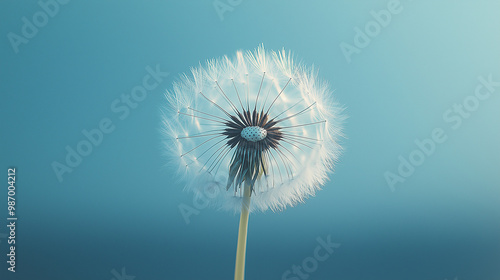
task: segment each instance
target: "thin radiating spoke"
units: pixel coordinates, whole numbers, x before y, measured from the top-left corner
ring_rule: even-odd
[[[207,159],[202,167],[201,167],[200,171],[203,170],[210,161],[213,156],[219,151],[225,147],[228,147],[225,145],[221,145],[217,150],[213,152],[211,156]],[[213,147],[213,145],[212,147],[209,148],[211,149]],[[216,145],[218,144],[216,143],[214,146]],[[205,152],[207,152],[206,150]]]
[[[203,153],[198,156],[198,158],[200,158],[211,149],[222,142],[226,140],[227,139],[223,139],[214,144],[203,152]]]
[[[264,111],[265,105],[266,104],[268,99],[270,95],[271,90],[273,85],[272,81],[275,81],[273,80],[272,79],[270,83],[269,81],[268,91],[265,99],[263,105],[262,103],[262,107],[261,111]]]
[[[293,153],[283,145],[281,144],[279,144],[280,146],[281,147],[289,153],[290,153],[290,155],[294,158],[296,162],[300,162],[299,161],[294,153]],[[286,158],[289,160],[293,167],[295,167],[295,166],[292,161],[288,159],[288,157]],[[284,152],[283,155],[285,156]]]
[[[259,89],[255,102],[254,110],[256,110],[256,108],[259,97],[262,86],[266,72],[263,72],[263,74]]]
[[[300,100],[296,103],[279,114],[274,117],[274,119],[278,118],[281,115],[286,112],[290,110],[305,100],[303,99]]]
[[[226,139],[223,139],[219,141],[208,148],[201,154],[197,157],[195,158],[198,159],[199,159],[206,153],[211,149],[225,140]],[[202,168],[198,171],[201,171],[202,170],[204,166],[202,166]],[[192,163],[194,163],[193,161]]]
[[[215,151],[213,155],[215,155],[215,153],[219,153],[217,155],[212,161],[208,167],[207,170],[208,173],[211,173],[212,166],[213,166],[216,161],[217,161],[221,154],[223,154],[226,150],[226,149],[230,148],[227,146],[222,146],[216,151]],[[218,151],[222,148],[221,152]]]
[[[271,109],[275,102],[282,93],[283,93],[285,89],[288,85],[292,78],[290,78],[287,82],[283,88],[273,101],[268,109],[266,113],[269,113],[270,109]]]
[[[213,101],[208,98],[201,92],[200,93],[206,100],[210,102],[222,111],[228,116],[230,117],[231,115],[221,107]]]
[[[278,163],[276,159],[272,153],[272,152],[273,151],[269,152],[269,155],[273,158],[279,172],[278,172],[280,176],[280,180],[282,184],[283,182],[283,176],[282,178],[281,168],[280,168]]]
[[[222,89],[219,84],[218,81],[215,81],[215,82],[221,93],[224,97],[225,99],[235,112],[237,114],[239,113],[238,109],[236,107],[232,102],[227,96]]]
[[[310,140],[309,140],[298,138],[291,136],[287,136],[286,139],[290,141],[293,141],[300,144],[305,145],[317,145],[321,146],[321,142],[313,142]],[[283,140],[286,138],[284,137],[282,140]]]
[[[228,120],[214,115],[210,114],[194,109],[190,107],[187,107],[187,109],[200,113],[206,115],[219,119],[223,121],[227,121]]]
[[[183,139],[194,138],[203,137],[217,135],[222,134],[220,133],[212,133],[208,134],[204,134],[198,135],[188,136],[178,137],[175,139]]]
[[[249,77],[248,73],[246,74],[247,84],[246,82],[247,88],[246,98],[247,104],[247,110],[249,110]]]
[[[269,156],[269,152],[265,152],[265,157],[266,155],[269,160],[267,162],[271,167],[271,171],[273,175],[271,176],[272,178],[272,185],[273,189],[275,187],[274,174],[274,168],[271,160]],[[268,188],[269,190],[269,185]]]
[[[196,118],[207,120],[219,123],[226,124],[223,122],[219,121],[204,117],[197,116],[195,115],[187,114],[182,112],[178,112],[178,114],[184,115],[186,116],[190,116]]]
[[[214,137],[213,137],[203,142],[197,146],[185,153],[181,155],[181,157],[185,156],[185,155],[190,153],[191,152],[195,150],[204,144],[219,137],[225,136],[223,135],[219,135]]]
[[[294,117],[298,116],[302,114],[308,110],[317,103],[315,101],[314,103],[310,105],[301,111],[297,113],[290,116],[284,118],[277,121],[275,122],[277,123],[281,122],[285,120],[290,119]]]
[[[313,125],[323,123],[327,122],[326,121],[325,119],[324,121],[320,121],[311,123],[296,125],[283,127],[280,127],[280,129],[284,129],[289,128],[299,127]]]
[[[241,100],[237,89],[233,79],[231,79],[232,82],[238,98],[240,104],[242,108],[243,111],[244,109],[244,107]]]
[[[225,154],[221,159],[219,162],[218,166],[214,173],[215,174],[217,174],[219,169],[222,164],[222,163],[227,155],[229,154],[230,151],[231,153],[232,148],[229,148]]]
[[[210,167],[208,172],[211,173],[216,168],[220,161],[221,163],[224,157],[225,159],[225,155],[232,149],[228,146],[226,146],[226,147],[217,157],[215,162],[214,160],[215,165],[214,165]]]
[[[291,145],[297,148],[302,151],[303,151],[300,147],[291,142],[284,139],[282,139],[282,141]],[[305,145],[308,147],[310,146]]]
[[[292,134],[290,133],[281,133],[286,136],[300,138],[316,141],[322,142],[324,140],[320,139],[312,138],[304,136]]]
[[[278,155],[281,159],[285,167],[287,174],[288,178],[291,179],[293,178],[293,176],[291,172],[291,168],[290,164],[291,164],[290,160],[283,153],[280,149],[276,149]]]

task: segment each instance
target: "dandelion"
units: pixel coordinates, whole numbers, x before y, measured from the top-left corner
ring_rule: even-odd
[[[328,84],[319,80],[315,69],[294,62],[291,53],[284,50],[276,52],[265,51],[262,45],[254,51],[237,52],[234,58],[224,57],[207,61],[204,65],[191,69],[191,75],[182,75],[167,94],[168,102],[171,106],[165,111],[163,125],[169,140],[166,146],[171,157],[171,163],[179,167],[179,173],[183,175],[187,190],[198,193],[208,190],[217,195],[209,196],[210,203],[218,208],[241,213],[237,249],[235,279],[243,279],[248,221],[249,213],[256,210],[281,210],[294,205],[315,194],[325,182],[339,155],[341,148],[337,142],[341,136],[342,109],[334,100]]]

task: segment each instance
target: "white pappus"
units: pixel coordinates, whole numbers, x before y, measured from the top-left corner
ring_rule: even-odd
[[[163,129],[166,136],[165,146],[169,157],[169,164],[178,166],[187,190],[198,193],[209,187],[219,195],[211,197],[211,204],[223,209],[239,212],[242,204],[243,184],[251,186],[251,201],[250,210],[280,210],[294,205],[315,194],[328,178],[328,173],[332,171],[341,150],[338,140],[342,137],[341,124],[344,119],[343,108],[333,99],[333,92],[327,83],[319,79],[313,67],[307,67],[294,61],[289,51],[269,52],[261,46],[253,51],[238,51],[235,56],[209,60],[203,65],[192,68],[189,75],[183,75],[166,94],[169,106],[163,111]]]

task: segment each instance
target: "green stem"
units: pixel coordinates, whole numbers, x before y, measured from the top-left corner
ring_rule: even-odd
[[[251,186],[245,183],[244,192],[244,196],[243,196],[241,213],[239,226],[239,230],[237,247],[236,260],[235,271],[235,275],[234,280],[244,280],[245,264],[246,247],[247,239],[248,221],[249,215],[250,199],[251,191]]]

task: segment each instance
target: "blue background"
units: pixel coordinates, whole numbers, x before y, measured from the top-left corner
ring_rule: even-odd
[[[320,77],[331,82],[337,99],[346,106],[344,152],[333,176],[319,193],[302,204],[279,213],[270,212],[251,214],[248,241],[246,279],[281,279],[284,272],[313,254],[318,236],[342,244],[326,261],[320,263],[309,279],[421,279],[500,279],[500,86],[455,130],[442,114],[474,93],[480,75],[500,82],[500,1],[401,1],[402,12],[392,15],[390,23],[348,62],[339,47],[342,41],[354,45],[355,27],[363,29],[373,18],[370,12],[386,9],[389,1],[233,1],[235,7],[219,16],[211,1],[112,1],[72,1],[61,6],[55,16],[15,52],[7,36],[11,32],[22,35],[23,16],[33,23],[33,16],[42,9],[36,1],[1,1],[0,6],[0,79],[1,187],[0,194],[0,279],[122,280],[112,273],[125,271],[136,280],[177,279],[233,279],[238,220],[238,215],[203,208],[186,223],[178,208],[181,204],[193,206],[192,196],[182,191],[182,184],[172,183],[175,175],[162,153],[160,108],[166,103],[163,95],[176,77],[201,61],[226,54],[231,55],[238,49],[253,49],[263,42],[267,49],[289,48],[305,63],[320,68]],[[116,128],[59,183],[51,165],[55,160],[64,164],[67,146],[74,147],[85,138],[81,131],[97,128],[102,118],[110,118]],[[448,138],[392,192],[383,175],[386,171],[397,173],[400,155],[406,158],[416,149],[415,140],[429,138],[435,128],[443,128]],[[123,120],[110,108],[113,101],[143,82],[147,65],[171,73]],[[17,167],[17,273],[7,272],[7,227],[7,167]]]

